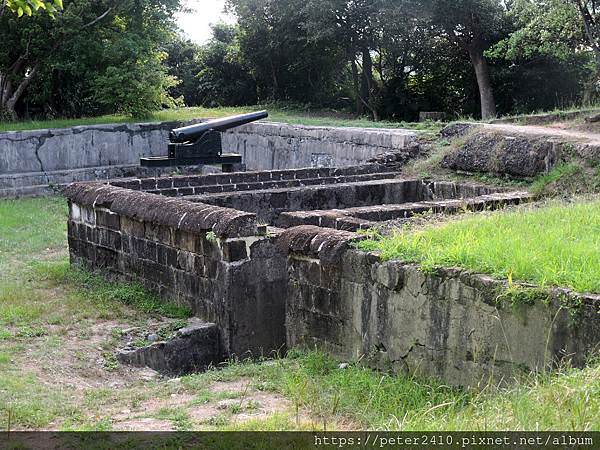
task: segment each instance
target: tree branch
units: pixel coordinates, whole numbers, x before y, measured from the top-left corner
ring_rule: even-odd
[[[83,30],[92,26],[106,17],[113,9],[113,7],[109,7],[105,12],[88,23],[84,25],[79,30]]]
[[[14,110],[15,105],[38,73],[39,65],[39,61],[34,63],[33,68],[24,77],[17,88],[11,93],[12,88],[7,84],[10,83],[9,73],[2,76],[2,90],[0,93],[0,105],[8,105],[10,109]],[[27,48],[24,54],[19,56],[15,62],[9,67],[9,71],[14,75],[18,74],[28,60],[29,48],[29,42]],[[79,31],[89,28],[105,18],[114,8],[110,6],[106,11],[81,27]],[[62,39],[57,40],[50,49],[50,53],[54,52],[64,42],[65,36],[63,32]],[[6,0],[2,0],[0,13],[2,13],[6,4]]]
[[[7,102],[10,106],[14,108],[14,107],[21,96],[30,84],[33,79],[37,73],[39,65],[35,65],[28,75],[23,79],[11,97]]]

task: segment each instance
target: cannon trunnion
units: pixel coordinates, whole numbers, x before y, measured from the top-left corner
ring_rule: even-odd
[[[175,129],[170,132],[168,148],[168,156],[162,157],[144,157],[140,158],[140,165],[148,167],[161,167],[191,165],[202,165],[221,164],[224,172],[231,171],[234,165],[243,162],[240,154],[223,154],[221,132],[268,117],[268,113],[264,111],[254,113],[244,114],[210,121]]]

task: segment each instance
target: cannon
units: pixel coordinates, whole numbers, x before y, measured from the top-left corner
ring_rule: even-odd
[[[141,165],[147,167],[161,167],[208,164],[221,164],[224,171],[231,171],[234,164],[239,164],[243,161],[240,154],[223,154],[221,132],[268,117],[267,111],[254,112],[256,113],[243,114],[204,122],[172,130],[169,135],[168,156],[156,157],[143,157],[139,160]]]

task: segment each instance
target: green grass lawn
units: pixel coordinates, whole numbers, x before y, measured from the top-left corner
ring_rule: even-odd
[[[136,422],[153,429],[165,429],[165,424],[179,430],[307,430],[364,429],[419,430],[600,430],[600,364],[592,364],[584,370],[564,368],[557,373],[538,375],[510,387],[489,386],[482,391],[451,388],[436,380],[376,372],[350,360],[348,367],[340,368],[338,362],[317,351],[292,351],[285,357],[262,361],[231,361],[217,369],[171,381],[163,378],[146,378],[142,371],[121,367],[113,356],[122,329],[132,327],[144,327],[168,314],[180,321],[185,310],[160,306],[158,298],[135,285],[105,282],[102,278],[69,268],[66,246],[66,208],[63,198],[0,201],[0,260],[3,272],[0,281],[0,429],[7,429],[9,413],[12,429],[121,430],[128,423]],[[574,215],[585,215],[590,205],[572,206]],[[273,410],[264,412],[269,401],[280,405]]]
[[[523,207],[504,212],[497,212],[486,214],[469,214],[444,223],[413,230],[406,229],[379,240],[368,240],[360,243],[359,247],[365,250],[381,252],[383,258],[417,262],[428,268],[439,266],[460,267],[495,276],[499,278],[531,282],[543,286],[556,286],[567,287],[580,292],[600,292],[600,200],[568,204],[555,202],[543,207]]]
[[[114,115],[73,119],[61,119],[41,121],[0,122],[0,131],[12,131],[70,127],[80,125],[88,125],[118,123],[181,121],[202,118],[215,118],[267,109],[269,113],[268,121],[317,126],[357,127],[376,128],[406,128],[430,131],[436,131],[441,128],[441,124],[429,122],[421,123],[394,122],[384,121],[376,122],[363,118],[353,118],[350,114],[327,110],[315,110],[287,108],[276,105],[261,105],[249,107],[231,107],[213,108],[193,107],[163,110],[143,119],[134,119],[130,116]]]

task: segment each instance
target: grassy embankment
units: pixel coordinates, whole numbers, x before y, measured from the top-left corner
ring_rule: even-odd
[[[317,352],[292,352],[288,357],[262,362],[231,362],[223,368],[171,381],[119,366],[112,355],[123,327],[144,327],[168,314],[180,318],[187,311],[161,304],[155,297],[136,286],[108,283],[84,273],[72,272],[67,263],[65,227],[66,209],[61,198],[0,201],[0,337],[0,428],[6,429],[9,415],[12,429],[75,429],[82,430],[137,429],[247,429],[251,430],[381,428],[412,430],[522,430],[551,429],[600,430],[600,365],[594,364],[583,370],[565,368],[556,374],[534,376],[527,382],[508,388],[487,387],[481,392],[450,388],[437,381],[374,372],[355,363],[341,370],[338,363]],[[598,218],[597,203],[589,214],[590,205],[544,211],[527,219],[527,223],[538,230],[534,217],[550,220],[547,236],[540,236],[547,244],[560,237],[553,250],[557,254],[567,251],[581,256],[582,271],[572,275],[578,283],[587,283],[589,270],[598,262],[592,254],[587,263],[585,245],[599,245],[592,237],[598,230],[585,223],[585,218]],[[508,213],[501,231],[510,233],[500,248],[499,237],[485,253],[499,260],[512,238],[523,245],[533,245],[532,239],[519,238]],[[472,241],[463,233],[451,255],[466,255],[459,247]],[[474,220],[494,220],[468,217],[465,227]],[[558,236],[552,229],[570,231]],[[493,226],[482,226],[490,235]]]
[[[445,267],[461,267],[501,278],[531,282],[541,286],[563,286],[582,292],[600,292],[600,200],[568,204],[553,202],[543,207],[534,206],[484,214],[468,214],[440,224],[434,224],[413,230],[407,229],[377,240],[368,240],[358,244],[362,249],[380,252],[385,259],[398,259],[420,263],[424,268]]]
[[[40,121],[0,122],[0,131],[12,131],[69,127],[81,125],[90,125],[116,123],[154,122],[169,121],[183,121],[202,118],[215,118],[267,109],[269,113],[268,121],[317,126],[361,127],[374,128],[407,128],[423,130],[437,130],[441,129],[441,124],[431,122],[415,123],[380,121],[376,122],[363,118],[353,118],[350,114],[327,110],[313,110],[283,107],[279,105],[258,105],[249,107],[230,107],[214,108],[192,107],[165,110],[155,113],[144,119],[135,119],[129,116],[113,115],[74,119],[61,119]]]

